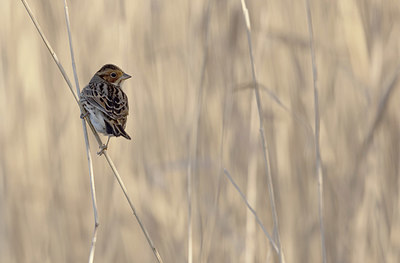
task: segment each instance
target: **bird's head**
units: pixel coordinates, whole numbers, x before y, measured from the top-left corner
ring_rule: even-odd
[[[117,86],[121,86],[124,80],[131,78],[131,76],[125,73],[118,67],[112,64],[106,64],[95,74],[107,82]]]

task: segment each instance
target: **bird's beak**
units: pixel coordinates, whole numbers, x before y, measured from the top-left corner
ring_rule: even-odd
[[[131,78],[131,76],[125,73],[124,73],[121,79],[124,80]]]

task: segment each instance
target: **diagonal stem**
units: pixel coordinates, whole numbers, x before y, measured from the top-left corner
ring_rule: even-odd
[[[40,26],[34,16],[29,6],[25,0],[21,0],[31,19],[39,33],[41,37],[49,51],[51,55],[58,67],[65,80],[67,83],[69,88],[73,95],[76,102],[78,103],[79,100],[77,96],[74,92],[72,86],[72,85],[63,67],[59,61],[57,56],[48,41],[44,34],[43,34]]]
[[[56,55],[47,39],[41,29],[39,24],[35,18],[29,6],[25,0],[21,0],[27,11],[36,28],[54,60],[67,83],[67,84],[73,95],[75,100],[83,114],[84,118],[91,129],[99,145],[100,148],[103,144],[97,132],[89,120],[87,116],[86,111],[79,102],[79,100],[73,89],[71,82],[68,77],[63,67],[59,61]],[[106,151],[102,154],[104,155],[114,174],[114,175],[119,183],[124,194],[141,228],[159,263],[162,263],[162,260],[157,250],[154,246],[149,235],[140,219],[137,215],[136,211],[127,193],[126,187],[125,187],[119,174],[111,159],[108,155]],[[96,242],[97,230],[95,226],[95,230],[93,235],[92,244]],[[90,263],[93,259],[93,249],[89,258]],[[91,183],[94,187],[94,181],[91,181]],[[67,9],[65,14],[68,15]],[[66,18],[68,22],[70,18]]]
[[[317,71],[315,54],[314,41],[312,22],[312,18],[311,13],[309,0],[306,0],[307,17],[309,36],[309,44],[311,56],[313,79],[314,98],[315,126],[315,145],[316,161],[316,165],[315,169],[317,177],[318,183],[318,201],[319,221],[320,227],[321,245],[322,257],[323,263],[326,263],[326,258],[325,235],[323,213],[324,208],[323,203],[323,178],[322,163],[320,149],[320,124],[319,105],[319,101],[317,85]]]
[[[251,63],[252,75],[256,100],[258,109],[260,130],[260,135],[264,156],[265,170],[267,179],[267,183],[273,220],[276,243],[279,252],[279,262],[282,263],[283,261],[283,252],[280,240],[279,227],[278,217],[277,215],[275,199],[272,179],[270,165],[270,155],[268,150],[267,152],[267,144],[264,132],[263,119],[263,115],[259,88],[256,76],[254,59],[253,54],[251,36],[251,31],[250,20],[248,10],[246,6],[245,0],[241,0],[242,9],[244,17],[246,24],[246,30],[249,50],[249,54]]]
[[[383,94],[379,101],[379,103],[375,115],[374,119],[361,145],[361,147],[357,154],[356,159],[353,170],[351,176],[352,178],[356,178],[358,174],[360,166],[363,160],[369,151],[375,133],[381,122],[383,116],[387,108],[390,98],[394,91],[397,86],[396,85],[400,78],[400,65],[398,65],[393,76],[391,76],[390,80],[387,85],[385,85]]]
[[[149,234],[137,213],[135,208],[130,198],[127,193],[127,190],[114,164],[108,154],[105,150],[103,154],[104,155],[112,170],[125,196],[134,215],[138,222],[141,229],[145,236],[147,241],[153,252],[159,263],[163,262],[158,251],[155,247],[151,239]]]
[[[235,182],[227,170],[224,167],[224,173],[235,188],[238,191],[246,205],[254,216],[257,222],[261,228],[268,239],[271,245],[278,254],[279,252],[279,250],[275,242],[271,236],[265,228],[261,221],[256,212],[249,203],[246,197]]]

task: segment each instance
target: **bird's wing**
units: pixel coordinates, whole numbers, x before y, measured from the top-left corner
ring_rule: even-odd
[[[113,86],[106,83],[96,83],[90,82],[89,85],[84,88],[81,93],[81,99],[85,100],[93,106],[103,112],[109,117],[115,120],[123,120],[127,118],[129,112],[128,99],[126,95],[120,87]]]

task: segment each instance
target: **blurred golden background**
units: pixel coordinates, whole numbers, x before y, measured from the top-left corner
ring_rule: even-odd
[[[69,8],[78,75],[82,89],[103,64],[114,63],[133,76],[123,87],[131,101],[127,130],[134,140],[111,138],[109,153],[119,170],[137,210],[165,262],[187,262],[187,228],[188,216],[187,179],[188,163],[193,150],[193,262],[278,262],[278,257],[237,192],[222,172],[225,167],[246,195],[270,233],[273,225],[258,127],[259,123],[253,95],[251,67],[244,20],[240,1],[160,1],[70,1]],[[359,0],[319,1],[311,0],[321,118],[321,152],[324,176],[324,220],[328,262],[400,262],[400,188],[399,173],[400,145],[398,68],[400,64],[400,6],[397,0]],[[20,1],[2,0],[0,17],[0,262],[87,262],[94,223],[86,155],[79,110],[59,71]],[[318,212],[318,187],[315,168],[313,80],[305,1],[263,1],[247,0],[251,24],[255,67],[260,88],[265,132],[271,152],[271,167],[282,242],[286,262],[322,262]],[[100,220],[95,262],[156,262],[105,159],[94,154],[99,150],[90,133]],[[63,1],[29,0],[29,4],[69,76],[73,79],[64,12]]]

